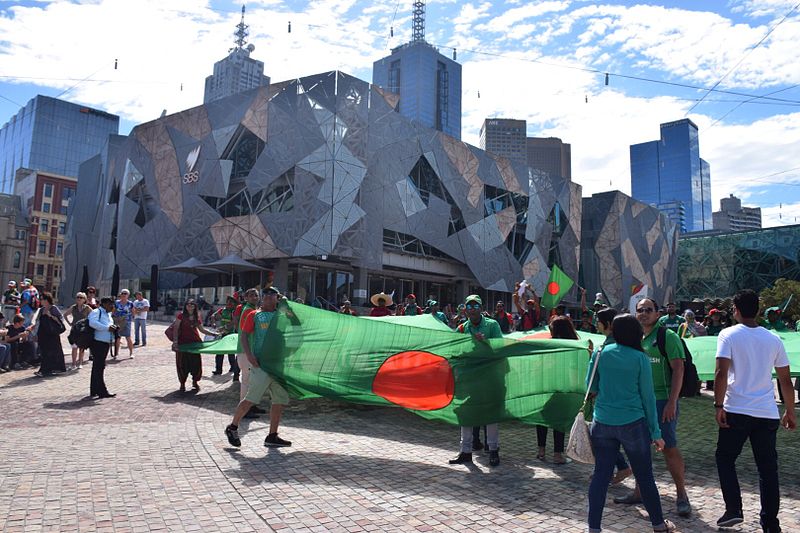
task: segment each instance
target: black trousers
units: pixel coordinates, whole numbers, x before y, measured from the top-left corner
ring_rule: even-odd
[[[92,366],[90,386],[90,396],[99,395],[101,396],[109,394],[109,392],[104,381],[104,372],[106,364],[106,359],[109,352],[110,344],[94,340],[90,346],[90,353],[92,356]]]
[[[230,367],[230,369],[235,375],[239,375],[240,371],[236,357],[236,354],[227,354]],[[217,373],[221,373],[223,369],[224,358],[224,354],[215,354],[215,369]]]
[[[563,453],[565,446],[565,433],[553,429],[554,443],[554,453]],[[536,425],[537,439],[537,447],[546,448],[548,429],[546,426]]]
[[[781,532],[778,517],[780,499],[776,441],[776,435],[780,420],[753,417],[748,415],[732,413],[727,413],[727,422],[730,428],[719,428],[717,448],[715,455],[721,489],[727,511],[742,512],[742,498],[735,463],[743,448],[744,444],[749,438],[759,477],[760,499],[761,503],[760,522],[765,532]]]

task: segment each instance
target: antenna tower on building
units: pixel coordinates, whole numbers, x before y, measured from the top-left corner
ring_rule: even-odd
[[[243,4],[242,8],[241,21],[237,26],[237,30],[234,34],[236,37],[235,43],[237,44],[236,48],[241,49],[243,48],[247,41],[246,40],[249,34],[248,30],[249,26],[244,23],[245,6]],[[231,51],[235,50],[232,47]]]
[[[425,2],[421,0],[416,0],[413,2],[412,19],[412,42],[425,42]]]

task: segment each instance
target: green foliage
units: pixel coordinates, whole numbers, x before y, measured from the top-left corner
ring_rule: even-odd
[[[794,295],[785,312],[784,316],[794,320],[800,317],[800,281],[788,280],[783,278],[779,278],[772,287],[762,290],[760,294],[762,302],[762,309],[774,306],[782,306],[791,295]]]

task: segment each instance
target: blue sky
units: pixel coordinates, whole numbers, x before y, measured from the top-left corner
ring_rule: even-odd
[[[762,206],[765,226],[800,223],[800,73],[796,51],[800,36],[800,6],[796,0],[763,0],[631,2],[546,1],[466,2],[444,0],[427,2],[426,39],[450,57],[454,47],[463,66],[462,139],[477,145],[480,126],[486,116],[527,119],[529,135],[556,136],[572,144],[573,179],[583,186],[584,196],[612,188],[630,192],[628,145],[659,138],[659,123],[690,117],[700,128],[700,155],[711,164],[713,209],[730,193],[741,197],[746,205]],[[113,0],[0,2],[0,122],[5,122],[35,94],[56,96],[121,115],[123,134],[139,123],[201,104],[204,79],[231,45],[242,4],[224,1],[180,0]],[[305,1],[260,0],[246,3],[251,42],[257,47],[253,56],[265,62],[267,74],[275,81],[337,69],[371,81],[371,63],[410,38],[411,1],[312,0]],[[732,94],[683,87],[713,87]],[[609,72],[609,86],[604,85],[604,72]]]

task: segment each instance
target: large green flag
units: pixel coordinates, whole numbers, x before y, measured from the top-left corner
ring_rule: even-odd
[[[273,319],[261,346],[253,346],[263,368],[284,385],[295,399],[322,397],[358,403],[404,407],[423,417],[460,425],[472,426],[515,419],[568,431],[583,400],[589,356],[587,341],[540,339],[521,341],[507,338],[479,341],[469,335],[433,327],[422,327],[335,313],[289,302]],[[229,353],[235,342],[229,336],[215,342],[181,346],[182,350],[204,353]]]
[[[698,374],[700,380],[713,380],[716,364],[717,336],[704,336],[693,338],[685,339],[686,345],[692,355],[693,361],[697,368]],[[794,376],[800,376],[800,332],[772,332],[782,339],[789,358],[791,375]]]
[[[551,270],[550,276],[543,295],[541,299],[541,305],[546,308],[551,309],[555,308],[564,296],[574,284],[573,280],[562,271],[558,266],[554,264]]]

